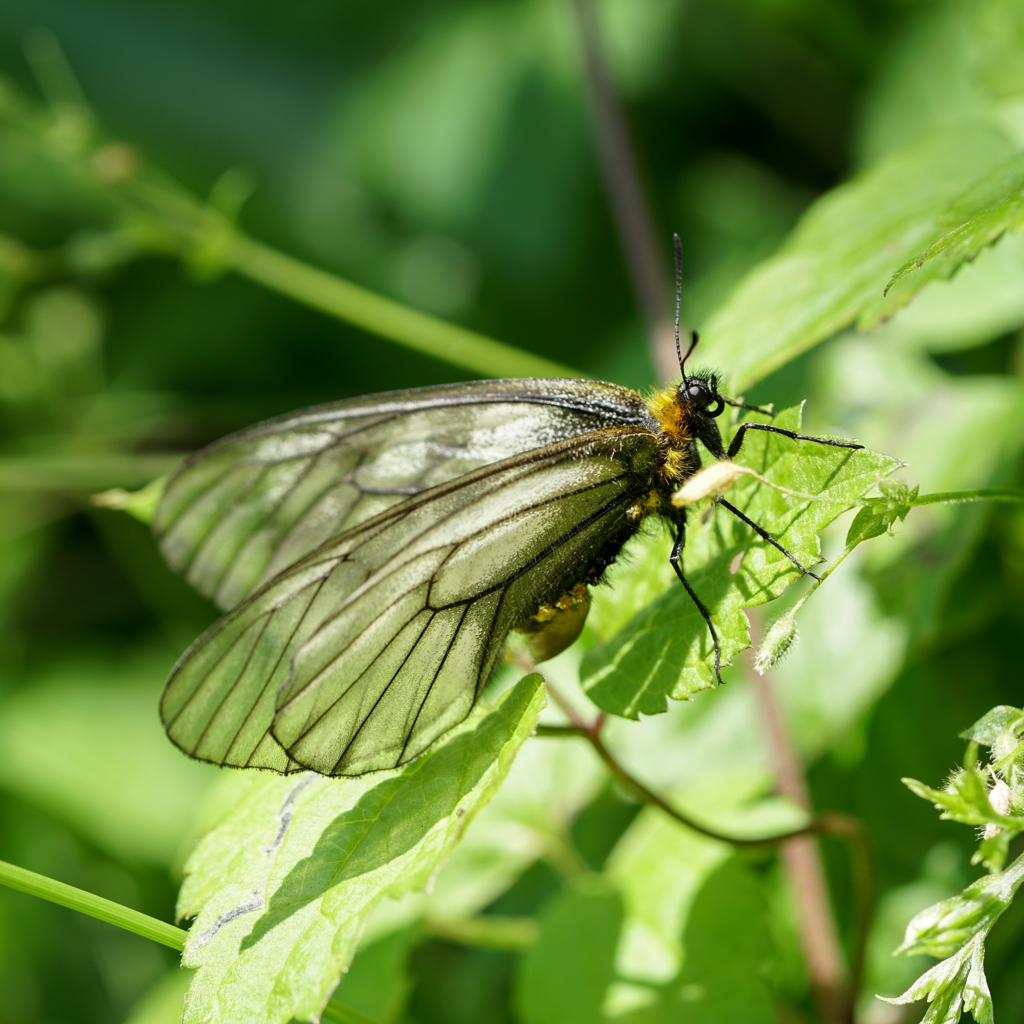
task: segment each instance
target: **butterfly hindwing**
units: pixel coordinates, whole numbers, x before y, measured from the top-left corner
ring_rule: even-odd
[[[406,763],[464,718],[494,669],[509,630],[568,578],[583,572],[610,539],[622,533],[628,507],[651,487],[656,457],[655,436],[644,427],[619,426],[560,441],[467,473],[402,502],[335,537],[277,576],[210,628],[183,656],[169,682],[160,708],[170,736],[186,753],[220,764],[293,770],[301,766],[327,775],[353,775]]]
[[[311,408],[251,427],[211,445],[190,457],[168,482],[153,524],[167,561],[223,609],[230,608],[330,538],[411,496],[485,465],[561,440],[617,424],[651,425],[642,402],[635,393],[615,385],[582,380],[540,379],[478,382],[377,395]]]

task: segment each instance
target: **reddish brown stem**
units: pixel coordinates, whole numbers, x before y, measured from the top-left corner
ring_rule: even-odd
[[[729,835],[708,827],[681,813],[659,795],[633,776],[617,760],[605,744],[600,734],[606,715],[602,712],[593,723],[588,725],[555,686],[546,681],[547,692],[570,720],[571,725],[539,725],[535,731],[538,736],[579,736],[590,744],[614,777],[635,793],[644,802],[656,806],[685,827],[709,838],[739,847],[753,847],[769,845],[822,832],[847,835],[860,829],[859,823],[845,815],[830,813],[815,817],[805,826],[794,830],[762,837],[744,837]]]
[[[852,1020],[852,1009],[845,967],[819,847],[814,836],[804,835],[787,840],[780,846],[780,857],[795,900],[801,941],[811,984],[823,1019],[830,1024],[846,1024]],[[811,813],[810,797],[802,765],[788,732],[769,679],[754,672],[754,688],[776,778],[776,791]]]
[[[823,1019],[828,1024],[852,1024],[855,994],[859,991],[874,891],[871,856],[867,835],[858,819],[830,811],[812,816],[807,826],[784,833],[760,837],[733,836],[708,827],[683,814],[635,777],[614,758],[601,737],[604,713],[589,725],[556,688],[547,682],[547,691],[572,724],[537,726],[537,736],[579,736],[588,742],[615,778],[645,802],[657,807],[683,826],[706,837],[738,847],[756,847],[779,843],[783,867],[793,888],[808,970]],[[844,839],[850,854],[857,910],[851,971],[847,980],[819,850],[814,837],[818,834],[829,834]],[[810,812],[809,794],[803,770],[784,724],[769,683],[759,676],[756,688],[778,778],[777,790]],[[536,671],[536,666],[525,656],[517,660],[529,671]]]
[[[678,372],[668,294],[651,215],[642,184],[624,113],[608,70],[593,0],[574,0],[585,64],[587,94],[604,185],[636,298],[647,327],[652,360],[661,379],[668,380]]]

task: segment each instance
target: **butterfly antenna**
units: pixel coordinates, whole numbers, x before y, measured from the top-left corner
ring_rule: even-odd
[[[698,343],[698,335],[697,331],[691,331],[691,343],[685,356],[681,355],[680,338],[682,267],[682,249],[680,236],[675,232],[673,236],[674,246],[676,289],[675,332],[675,343],[681,376],[685,380],[685,363]]]
[[[685,366],[686,362],[698,343],[699,337],[697,330],[691,330],[691,341],[685,356],[683,356],[680,362],[680,367],[681,373],[685,380]]]
[[[675,345],[681,373],[684,365],[684,360],[681,354],[680,343],[681,290],[682,280],[682,249],[680,236],[675,232],[673,236],[674,246],[676,295],[675,318]]]

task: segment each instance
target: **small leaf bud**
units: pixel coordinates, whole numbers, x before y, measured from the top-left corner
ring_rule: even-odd
[[[788,652],[798,638],[798,629],[795,617],[792,613],[787,613],[775,621],[766,633],[755,657],[754,666],[757,672],[763,675],[776,665]]]
[[[972,886],[962,893],[933,905],[918,913],[908,924],[903,942],[896,953],[926,954],[938,958],[945,958],[952,955],[981,930],[987,930],[1006,907],[1006,903],[992,887],[982,888]]]

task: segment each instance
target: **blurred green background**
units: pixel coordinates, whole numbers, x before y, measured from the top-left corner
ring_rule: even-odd
[[[122,513],[88,506],[90,492],[145,484],[184,452],[263,417],[340,397],[466,378],[466,373],[311,311],[235,276],[199,281],[176,261],[140,255],[36,153],[22,104],[73,100],[75,87],[46,56],[55,37],[101,127],[201,197],[232,167],[255,185],[241,222],[256,238],[388,296],[598,377],[641,388],[656,380],[594,156],[576,27],[567,0],[409,0],[393,5],[270,0],[6,0],[0,8],[0,651],[0,857],[170,920],[181,862],[202,826],[197,812],[219,775],[178,755],[162,738],[155,701],[171,663],[215,613],[164,567],[144,526]],[[956,6],[909,0],[603,0],[598,5],[614,81],[625,104],[668,273],[671,231],[684,239],[684,318],[698,328],[749,268],[773,251],[813,199],[880,157],[975,111],[982,101],[968,79],[975,53]],[[946,824],[898,783],[907,774],[937,784],[962,752],[955,735],[996,703],[1020,704],[1024,584],[1024,516],[1009,509],[916,510],[896,540],[881,539],[804,625],[804,642],[779,676],[794,731],[808,759],[815,805],[861,814],[876,844],[882,896],[870,953],[869,990],[893,993],[922,967],[886,959],[911,913],[970,880],[970,831]],[[761,382],[750,397],[782,406],[808,397],[811,425],[849,433],[910,463],[904,477],[925,491],[1020,482],[1024,245],[1010,237],[871,336],[845,332]],[[63,909],[0,890],[0,1023],[170,1021],[181,990],[170,951]],[[514,989],[518,955],[382,926],[343,998],[386,1022],[541,1021]],[[563,821],[582,860],[599,870],[633,822],[637,808],[598,783],[574,794]],[[772,907],[775,990],[795,1014],[810,1003],[782,887],[769,863],[754,859],[753,874]],[[1002,920],[990,941],[989,976],[1001,1021],[1024,1020],[1024,907]],[[566,907],[557,873],[540,853],[525,857],[491,912],[556,917]],[[742,740],[724,727],[700,735],[718,754],[687,777],[700,789]],[[840,848],[825,847],[841,927],[850,924],[848,871]],[[863,1018],[876,1024],[914,1019],[870,1000]],[[706,713],[686,707],[696,734],[728,698],[708,695]],[[74,148],[73,120],[45,144]]]

